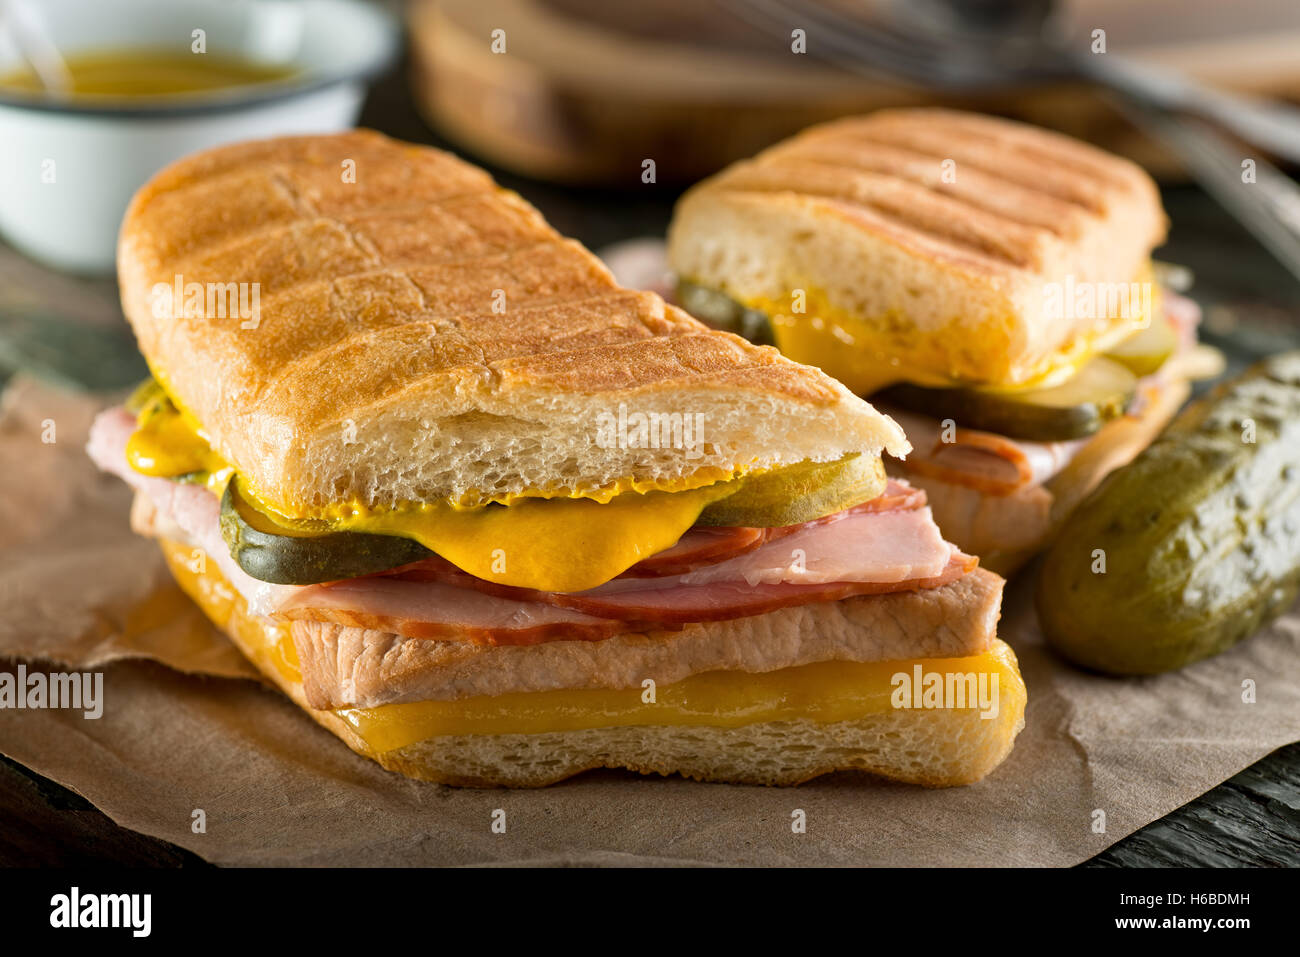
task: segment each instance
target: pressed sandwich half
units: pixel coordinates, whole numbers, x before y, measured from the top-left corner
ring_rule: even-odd
[[[890,470],[924,489],[945,536],[1006,575],[1046,543],[1061,520],[1105,475],[1145,447],[1187,397],[1189,378],[1217,371],[1217,356],[1196,345],[1196,304],[1159,287],[1150,254],[1164,238],[1166,223],[1155,184],[1138,166],[1069,138],[1001,119],[938,109],[885,111],[817,126],[699,184],[681,199],[670,230],[669,256],[683,304],[698,317],[775,345],[791,359],[818,366],[889,413],[907,431],[913,454]]]
[[[541,786],[593,767],[619,767],[726,781],[789,785],[835,769],[860,769],[931,786],[977,781],[1006,756],[1023,721],[1024,691],[1013,654],[995,635],[1003,581],[941,538],[921,490],[886,477],[881,456],[909,451],[901,428],[823,373],[704,325],[652,294],[621,289],[594,256],[552,230],[533,208],[454,156],[359,132],[241,144],[195,155],[166,169],[134,198],[122,230],[118,263],[125,310],[154,375],[125,407],[103,412],[92,432],[90,455],[134,488],[133,528],[157,539],[178,582],[273,683],[355,750],[407,775],[458,785]],[[256,315],[232,315],[208,285],[258,290]]]

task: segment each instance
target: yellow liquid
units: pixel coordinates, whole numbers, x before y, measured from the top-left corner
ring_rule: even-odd
[[[301,72],[295,65],[290,67],[258,64],[242,59],[210,53],[178,53],[148,48],[71,53],[64,59],[72,82],[71,95],[75,97],[114,98],[150,97],[218,91],[253,85],[280,82]],[[38,93],[45,89],[39,78],[26,67],[0,75],[0,87]]]

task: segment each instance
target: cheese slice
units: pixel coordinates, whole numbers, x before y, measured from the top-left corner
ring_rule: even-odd
[[[428,701],[310,713],[329,727],[363,753],[380,754],[440,736],[476,734],[532,734],[625,726],[690,726],[735,727],[748,724],[799,719],[828,723],[851,720],[895,708],[902,685],[897,676],[914,677],[917,666],[927,675],[936,674],[986,675],[991,688],[996,675],[999,710],[1023,706],[1024,688],[1012,650],[999,640],[984,654],[958,658],[935,658],[866,663],[827,661],[762,673],[720,671],[698,674],[657,689],[654,703],[645,702],[643,689],[584,689],[515,693],[450,701]],[[177,581],[217,626],[231,636],[244,653],[300,705],[306,708],[297,656],[287,626],[252,614],[210,561],[197,573],[188,548],[163,539],[161,548]]]

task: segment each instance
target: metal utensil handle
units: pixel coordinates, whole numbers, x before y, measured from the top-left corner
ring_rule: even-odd
[[[1183,161],[1200,184],[1242,223],[1300,281],[1300,186],[1263,158],[1248,155],[1203,120],[1176,114],[1119,96],[1117,105],[1141,129],[1148,131],[1165,144]]]
[[[1249,142],[1287,161],[1300,163],[1300,109],[1280,102],[1267,102],[1206,87],[1185,76],[1141,64],[1114,54],[1078,56],[1079,67],[1092,79],[1136,99],[1169,110],[1180,110],[1200,115],[1217,123]]]

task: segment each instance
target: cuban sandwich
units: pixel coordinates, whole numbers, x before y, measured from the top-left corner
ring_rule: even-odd
[[[541,786],[598,766],[755,784],[793,784],[832,770],[856,769],[936,787],[977,781],[1005,758],[1023,722],[1024,690],[1012,651],[995,635],[1003,581],[941,537],[921,490],[886,474],[881,457],[909,451],[899,425],[820,371],[705,325],[653,294],[620,288],[597,259],[480,170],[440,151],[355,132],[239,144],[196,154],[162,171],[134,197],[121,231],[118,266],[124,309],[153,375],[125,406],[104,411],[91,431],[90,456],[133,488],[132,528],[157,540],[176,580],[270,681],[355,751],[412,777],[465,786]],[[213,304],[251,286],[256,316]],[[928,689],[945,680],[961,702],[906,689],[914,677]]]

